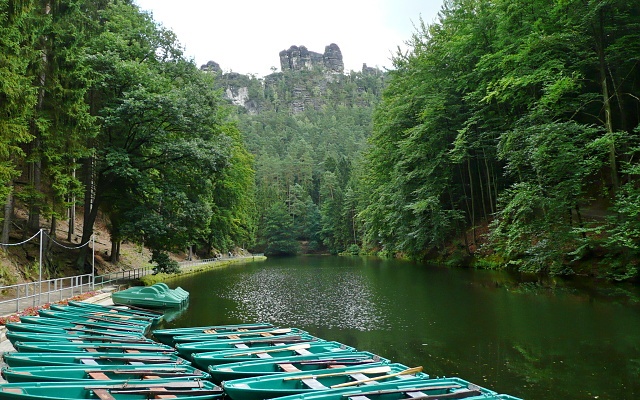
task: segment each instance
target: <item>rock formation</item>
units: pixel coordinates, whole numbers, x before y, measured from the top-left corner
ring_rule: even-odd
[[[289,70],[311,70],[320,68],[332,73],[338,73],[342,74],[344,71],[344,65],[342,55],[340,49],[336,44],[333,43],[325,47],[325,52],[322,54],[308,50],[305,46],[292,46],[287,50],[283,50],[279,53],[281,69],[283,72]]]

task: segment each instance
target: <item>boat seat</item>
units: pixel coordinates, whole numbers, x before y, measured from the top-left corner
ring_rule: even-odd
[[[94,353],[97,352],[97,349],[93,348],[85,348],[86,352]]]
[[[92,389],[93,393],[101,400],[115,400],[115,396],[114,398],[106,389]]]
[[[427,394],[423,392],[419,391],[408,391],[404,393],[406,394],[408,398],[420,397],[424,397],[428,395]]]
[[[348,400],[370,400],[369,398],[363,395],[356,395],[352,396],[348,396]]]
[[[233,345],[237,348],[249,348],[249,346],[244,343],[237,343]]]
[[[91,358],[82,358],[84,359],[80,359],[80,361],[82,364],[91,365],[99,365],[97,361]]]
[[[207,329],[203,331],[203,333],[210,334],[214,334],[219,333],[216,330],[212,329]]]
[[[347,366],[348,365],[338,364],[334,364],[332,365],[328,365],[327,368],[328,369],[343,368]]]
[[[306,378],[300,380],[311,389],[320,390],[325,390],[329,389],[329,388],[321,383],[317,380],[313,378]]]
[[[240,336],[239,336],[235,334],[233,334],[225,336],[230,339],[240,339]]]
[[[256,357],[264,359],[268,358],[272,358],[272,356],[268,353],[256,353]]]
[[[110,378],[105,374],[102,372],[95,371],[91,372],[88,372],[89,377],[96,380],[110,380]]]
[[[299,372],[300,370],[292,364],[288,363],[281,363],[277,365],[285,372]]]
[[[354,373],[348,375],[356,381],[361,381],[369,379],[370,378],[362,373]],[[366,381],[368,382],[363,382],[364,385],[374,384],[377,382],[373,381]]]
[[[264,337],[270,337],[274,335],[268,332],[264,332],[259,334]]]
[[[309,355],[312,353],[305,349],[298,349],[294,350],[298,355]]]
[[[127,349],[126,348],[125,353],[140,353],[140,351],[139,350],[131,349]]]

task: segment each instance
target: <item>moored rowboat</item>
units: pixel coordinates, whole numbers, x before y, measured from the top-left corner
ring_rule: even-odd
[[[417,380],[413,379],[407,380],[399,380],[392,382],[378,382],[374,384],[355,386],[324,391],[313,391],[301,394],[282,397],[278,400],[401,400],[424,399],[448,399],[487,400],[518,400],[518,399],[501,395],[458,378],[438,378],[440,379]]]
[[[153,331],[153,336],[159,341],[168,345],[173,345],[173,336],[186,335],[192,335],[204,333],[209,333],[213,334],[217,333],[236,332],[245,332],[254,330],[269,329],[275,328],[272,324],[266,323],[254,323],[250,324],[218,325],[203,326],[186,328],[157,329]]]
[[[353,365],[363,365],[378,362],[389,363],[390,361],[368,352],[356,351],[339,351],[331,353],[326,353],[307,355],[300,355],[284,359],[278,358],[261,359],[254,361],[249,361],[209,366],[208,371],[211,376],[211,380],[217,383],[224,381],[259,376],[305,371],[319,371],[330,368]]]
[[[174,354],[140,353],[96,353],[85,352],[67,353],[53,353],[49,352],[37,353],[26,353],[10,352],[3,355],[4,362],[11,367],[46,366],[69,365],[84,365],[88,366],[111,365],[150,365],[167,364],[190,365],[190,362],[181,358]]]
[[[254,339],[221,339],[210,341],[203,341],[175,344],[175,348],[181,356],[190,359],[194,353],[212,352],[230,349],[243,349],[255,347],[264,347],[282,344],[289,344],[316,341],[323,341],[315,337],[307,334],[300,335],[282,336],[268,338]]]
[[[102,384],[98,382],[90,384],[84,382],[74,383],[44,383],[40,382],[34,383],[13,383],[0,385],[0,400],[45,400],[91,399],[112,400],[138,400],[168,397],[184,400],[206,400],[219,398],[224,394],[219,387],[208,381],[199,381],[156,380],[147,382]]]
[[[117,343],[155,343],[150,339],[140,336],[136,337],[130,336],[91,335],[83,335],[66,333],[62,334],[54,334],[30,332],[19,332],[7,331],[6,336],[14,346],[16,342],[60,342],[64,343],[68,342]]]
[[[177,335],[172,338],[172,345],[194,342],[214,341],[221,340],[238,339],[246,340],[260,338],[281,337],[287,335],[299,335],[308,334],[307,332],[296,328],[280,328],[276,329],[254,330],[246,332],[234,332],[212,333],[204,333],[185,335]]]
[[[211,365],[217,365],[222,364],[273,358],[285,359],[293,356],[335,352],[356,351],[353,347],[347,346],[338,342],[324,341],[313,342],[290,345],[280,345],[248,349],[249,350],[234,349],[212,352],[198,353],[193,355],[193,362],[195,366],[205,370]]]
[[[144,379],[179,379],[184,380],[209,379],[209,374],[187,365],[170,364],[164,365],[114,365],[92,366],[83,365],[71,366],[47,366],[2,368],[2,377],[10,383],[25,382],[46,382],[112,380],[126,380],[131,382]]]
[[[101,344],[80,342],[76,343],[56,342],[21,342],[17,341],[14,345],[17,351],[22,352],[114,352],[129,352],[127,353],[140,352],[167,353],[175,353],[175,350],[169,346],[155,343],[111,343]]]
[[[52,325],[19,322],[17,323],[6,323],[5,326],[9,332],[39,333],[56,334],[63,335],[63,334],[80,336],[84,335],[101,336],[126,337],[144,337],[141,331],[132,332],[130,331],[119,331],[111,329],[95,328],[89,328],[77,327],[66,325],[63,327],[59,327]]]
[[[21,323],[43,325],[48,327],[61,328],[99,329],[106,329],[110,331],[125,332],[134,332],[143,335],[146,331],[147,328],[143,326],[134,325],[121,325],[115,322],[110,322],[90,321],[86,319],[81,319],[68,320],[64,319],[35,316],[25,316],[20,318]]]
[[[428,375],[421,372],[423,367],[409,368],[401,364],[374,363],[366,366],[359,365],[310,373],[306,371],[300,372],[241,379],[223,382],[222,386],[228,396],[233,400],[259,400],[304,393],[311,391],[327,390],[349,385],[357,386],[364,385],[374,386],[377,381],[391,382],[395,381],[424,380],[428,379]]]

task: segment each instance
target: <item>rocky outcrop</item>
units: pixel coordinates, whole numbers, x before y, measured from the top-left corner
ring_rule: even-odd
[[[222,73],[222,70],[220,66],[217,62],[213,61],[208,61],[208,62],[200,67],[200,70],[215,73]]]
[[[344,65],[342,55],[339,47],[334,43],[325,47],[325,52],[322,54],[308,50],[305,46],[292,46],[287,50],[283,50],[279,53],[281,69],[283,72],[289,70],[297,71],[302,70],[322,69],[331,73],[338,73],[342,74],[344,71]]]

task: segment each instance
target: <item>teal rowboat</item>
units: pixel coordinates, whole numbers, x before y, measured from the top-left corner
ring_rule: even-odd
[[[342,385],[352,385],[356,386],[367,385],[374,386],[376,381],[386,382],[428,379],[428,375],[421,372],[423,367],[409,368],[401,364],[374,363],[364,366],[360,365],[315,372],[300,372],[240,379],[223,382],[222,386],[228,396],[233,400],[259,400],[304,393],[312,391],[321,391],[336,388]]]
[[[130,305],[138,307],[142,307],[155,309],[168,308],[178,308],[188,304],[189,293],[183,289],[179,287],[175,289],[170,289],[165,283],[160,283],[144,287],[133,287],[120,291],[112,293],[112,300],[114,304],[123,305]]]
[[[302,394],[281,397],[279,400],[388,400],[435,399],[501,400],[519,400],[512,397],[501,395],[458,378],[441,378],[437,379],[419,380],[414,379],[404,380],[398,380],[393,382],[375,381],[370,384],[334,389],[326,391],[313,391]]]
[[[24,316],[20,318],[21,323],[41,325],[58,328],[69,328],[92,329],[106,329],[110,331],[125,332],[135,332],[144,335],[146,328],[140,326],[122,325],[112,322],[105,322],[89,321],[86,319],[71,320],[34,316]]]
[[[22,352],[115,352],[129,353],[138,352],[169,353],[175,353],[175,350],[169,346],[156,343],[108,343],[102,344],[86,342],[71,343],[61,342],[21,342],[17,341],[14,345],[17,351]]]
[[[156,343],[149,339],[142,336],[135,337],[129,336],[122,337],[106,335],[88,335],[70,334],[66,333],[62,334],[54,334],[31,332],[19,332],[7,331],[6,336],[14,346],[16,342],[71,342],[112,343]]]
[[[115,310],[119,312],[149,317],[155,319],[162,320],[164,315],[162,311],[158,311],[135,307],[123,306],[107,305],[103,305],[81,301],[69,301],[68,304],[69,306],[107,311]]]
[[[299,335],[308,334],[307,332],[296,328],[279,328],[275,329],[256,330],[245,332],[208,333],[202,333],[187,335],[178,335],[173,337],[173,345],[185,343],[196,342],[212,341],[232,339],[241,339],[245,340],[261,338],[281,337],[287,335]]]
[[[26,353],[11,352],[3,354],[3,359],[6,364],[12,368],[21,367],[46,366],[64,366],[83,365],[89,367],[93,367],[105,365],[152,365],[167,364],[192,365],[189,361],[183,359],[174,354],[140,353],[111,353],[107,352],[95,353],[87,352],[65,353]]]
[[[27,382],[56,382],[85,380],[89,381],[102,380],[122,380],[133,381],[145,379],[157,379],[206,380],[210,378],[209,374],[190,366],[173,364],[175,365],[117,365],[95,366],[47,366],[2,368],[2,376],[8,383]]]
[[[110,318],[116,318],[124,320],[133,320],[149,322],[153,324],[157,324],[161,320],[161,316],[154,317],[135,314],[132,314],[125,311],[95,309],[84,307],[77,307],[65,305],[51,304],[50,306],[50,310],[67,312],[77,314],[96,316],[102,316]]]
[[[176,344],[175,348],[181,356],[191,359],[192,355],[196,353],[220,351],[230,349],[243,349],[255,347],[259,347],[272,346],[282,344],[290,344],[317,341],[322,341],[315,337],[307,334],[302,335],[280,336],[279,337],[255,339],[222,339],[210,341],[204,341]]]
[[[98,336],[127,337],[132,338],[139,337],[143,337],[142,332],[133,332],[121,331],[97,328],[93,329],[80,327],[76,328],[72,326],[58,327],[52,325],[25,323],[19,322],[17,323],[6,323],[5,326],[9,332],[37,333],[41,333],[61,335],[65,334],[75,336],[81,336],[85,335]]]
[[[123,400],[139,400],[169,398],[175,398],[181,400],[205,400],[222,398],[223,392],[219,387],[208,381],[153,380],[148,382],[124,383],[93,382],[89,384],[85,382],[63,383],[58,382],[14,383],[0,385],[0,400],[57,400],[80,399]]]
[[[368,352],[358,351],[354,352],[350,351],[338,351],[331,353],[324,353],[308,355],[301,355],[284,359],[278,358],[261,359],[254,361],[248,361],[209,366],[208,369],[212,381],[219,383],[223,381],[260,376],[305,371],[320,371],[326,369],[354,365],[363,365],[377,362],[390,363],[390,361]]]
[[[153,336],[159,341],[168,345],[173,345],[173,336],[186,335],[194,335],[203,333],[205,334],[210,333],[210,334],[234,332],[245,332],[255,330],[262,330],[275,328],[272,324],[266,323],[254,323],[252,324],[218,325],[182,328],[158,329],[153,331]]]
[[[262,359],[276,358],[281,359],[301,355],[307,355],[332,352],[345,351],[355,351],[354,348],[337,342],[321,341],[289,345],[288,344],[247,349],[232,349],[215,352],[196,353],[193,357],[193,362],[195,366],[205,370],[211,365],[215,365]]]
[[[150,321],[137,320],[124,318],[116,316],[107,316],[101,313],[85,313],[81,312],[59,311],[54,310],[41,309],[37,311],[40,316],[59,319],[66,321],[82,321],[84,320],[88,322],[104,322],[112,324],[137,327],[146,331],[152,325]]]

